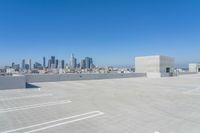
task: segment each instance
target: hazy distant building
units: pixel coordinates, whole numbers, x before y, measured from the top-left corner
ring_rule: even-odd
[[[74,56],[74,54],[71,54],[70,61],[69,65],[70,63],[70,68],[73,69],[75,69],[77,66],[77,60]]]
[[[80,67],[81,69],[85,69],[86,67],[86,63],[84,59],[82,59],[80,63]]]
[[[65,67],[65,61],[63,60],[61,60],[61,68],[64,69]]]
[[[29,64],[25,64],[25,68],[23,69],[28,70],[30,69],[30,68]]]
[[[32,67],[32,63],[30,58],[29,60],[29,68],[31,71]]]
[[[24,69],[25,69],[25,59],[23,59],[22,62],[21,68]]]
[[[51,67],[51,63],[52,65],[51,60],[50,58],[48,61],[48,67],[50,70]]]
[[[43,57],[43,68],[47,67],[46,66],[46,59],[47,58]]]
[[[12,61],[11,68],[17,71],[19,71],[20,67],[20,65],[18,64],[16,64],[13,62]]]
[[[13,61],[11,65],[13,69],[14,66],[15,64]]]
[[[56,69],[56,64],[51,64],[51,69]]]
[[[80,63],[77,63],[76,68],[80,68]]]
[[[58,58],[57,60],[56,58],[55,64],[55,68],[58,68],[59,62]]]
[[[85,60],[85,65],[86,69],[90,69],[93,68],[94,64],[93,66],[93,59],[89,57],[86,57]]]
[[[13,64],[12,68],[17,71],[19,71],[20,67],[20,65],[18,64]]]
[[[55,56],[51,56],[51,64],[55,64]]]
[[[43,69],[43,68],[42,64],[41,64],[37,62],[35,62],[34,67],[34,69]]]
[[[138,73],[147,73],[147,76],[150,77],[160,77],[169,76],[173,73],[175,65],[175,61],[174,58],[169,57],[165,56],[156,55],[154,56],[150,56],[136,57],[135,60],[135,71]]]
[[[200,64],[189,64],[189,72],[200,72]]]

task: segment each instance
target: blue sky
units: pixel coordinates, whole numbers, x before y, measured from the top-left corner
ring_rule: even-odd
[[[30,58],[34,61],[42,61],[43,56],[49,57],[53,55],[60,59],[64,59],[67,61],[71,53],[75,54],[78,59],[87,56],[93,57],[97,65],[132,65],[135,56],[158,54],[171,56],[176,58],[177,64],[186,64],[190,62],[200,62],[200,2],[197,0],[0,0],[0,66],[8,65],[13,61],[20,64],[23,58],[28,59]]]

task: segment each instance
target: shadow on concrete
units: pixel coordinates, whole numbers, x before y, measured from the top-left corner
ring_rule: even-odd
[[[37,89],[41,87],[28,83],[26,83],[26,89]]]

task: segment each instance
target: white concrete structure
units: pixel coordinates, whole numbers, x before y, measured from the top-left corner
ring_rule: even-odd
[[[0,90],[11,89],[25,88],[26,86],[26,81],[25,76],[13,75],[15,76],[0,76]]]
[[[174,58],[169,57],[165,56],[156,55],[154,56],[150,56],[136,57],[135,60],[135,72],[138,73],[147,73],[147,77],[164,77],[172,75],[174,70],[175,65],[175,61]]]
[[[200,72],[200,64],[189,64],[189,72]]]

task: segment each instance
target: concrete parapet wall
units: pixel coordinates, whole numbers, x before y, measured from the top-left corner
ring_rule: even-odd
[[[26,75],[26,82],[30,83],[39,82],[48,82],[65,81],[82,80],[88,80],[105,79],[110,79],[125,78],[140,77],[144,77],[147,75],[143,73],[134,73],[120,74],[114,73],[116,74],[53,74],[55,75],[49,74],[44,74]]]
[[[61,80],[60,79],[60,77],[57,73],[56,75],[52,74],[47,74],[49,75],[45,74],[36,74],[32,75],[25,75],[26,77],[26,81],[27,83],[40,82],[53,82]]]
[[[25,88],[26,86],[25,82],[26,82],[25,76],[4,76],[0,77],[0,90],[8,89],[12,89]]]
[[[147,75],[143,73],[136,73],[120,74],[114,73],[116,74],[36,74],[21,76],[4,76],[0,77],[0,90],[9,89],[15,89],[22,88],[26,88],[26,83],[46,82],[50,82],[65,81],[83,80],[89,80],[106,79],[110,79],[125,78],[140,77],[144,77]]]
[[[188,75],[193,74],[197,74],[197,72],[181,72],[177,74],[180,75]]]

